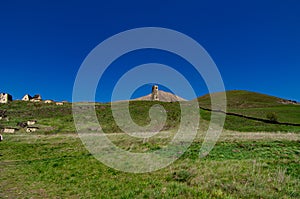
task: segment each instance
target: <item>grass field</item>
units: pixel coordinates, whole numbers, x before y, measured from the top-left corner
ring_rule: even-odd
[[[300,148],[299,134],[274,133],[248,133],[224,132],[218,143],[210,154],[204,158],[199,158],[198,155],[201,144],[200,138],[196,139],[187,152],[173,164],[161,170],[144,174],[134,174],[121,172],[105,166],[97,160],[86,150],[78,137],[73,134],[49,135],[25,135],[21,134],[5,136],[5,141],[0,143],[0,180],[0,198],[135,198],[273,198],[300,198]],[[147,143],[129,140],[122,134],[112,134],[110,139],[115,140],[118,145],[123,148],[130,148],[134,143],[136,150],[151,150],[165,143],[161,140],[151,140]]]
[[[300,127],[265,123],[235,116],[227,116],[221,137],[209,155],[203,158],[199,158],[199,153],[210,119],[211,111],[200,110],[200,125],[196,139],[184,154],[178,154],[179,159],[167,167],[151,173],[139,174],[127,173],[110,168],[95,159],[85,147],[75,132],[72,113],[72,104],[61,105],[15,101],[7,104],[0,104],[0,110],[5,110],[7,118],[0,120],[0,127],[16,127],[17,123],[33,119],[38,121],[39,132],[27,133],[20,126],[16,134],[4,134],[4,141],[0,142],[0,198],[221,198],[300,198]],[[139,101],[132,101],[129,108],[132,119],[139,125],[146,125],[150,122],[149,111],[153,105],[158,104],[166,109],[167,119],[162,132],[155,136],[146,140],[138,138],[134,138],[124,134],[114,121],[110,104],[97,103],[95,108],[99,123],[111,141],[120,148],[132,152],[148,152],[164,148],[173,137],[180,122],[180,107],[178,103],[171,103]],[[231,91],[227,93],[228,111],[254,117],[267,119],[267,113],[275,113],[279,122],[300,123],[300,105],[282,104],[279,98],[243,91]],[[204,96],[198,99],[201,107],[210,108],[209,96]],[[184,102],[187,107],[189,102]],[[124,106],[121,101],[120,107]]]

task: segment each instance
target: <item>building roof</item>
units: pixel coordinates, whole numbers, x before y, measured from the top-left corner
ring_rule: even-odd
[[[23,98],[27,96],[28,96],[29,99],[32,99],[32,96],[28,94],[25,94],[23,97]]]
[[[41,99],[41,95],[37,94],[33,96],[33,99]]]

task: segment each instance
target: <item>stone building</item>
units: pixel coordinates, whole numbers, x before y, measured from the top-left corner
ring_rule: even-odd
[[[32,98],[33,97],[28,94],[24,95],[25,96],[21,99],[24,101],[30,101]]]
[[[0,103],[9,103],[7,102],[12,101],[12,96],[6,93],[0,93]]]
[[[152,95],[151,96],[153,101],[159,101],[158,91],[158,87],[159,86],[155,85],[153,86],[152,87]]]
[[[38,102],[42,101],[42,99],[41,95],[37,94],[38,95],[34,95],[32,99],[30,101],[34,102]]]
[[[51,100],[45,100],[44,103],[49,104],[53,103],[55,101]]]

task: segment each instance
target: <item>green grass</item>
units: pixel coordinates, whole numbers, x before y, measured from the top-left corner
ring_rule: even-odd
[[[240,135],[236,133],[235,139],[228,140],[225,135],[206,158],[200,159],[198,155],[202,140],[196,140],[182,157],[173,164],[161,170],[150,173],[140,174],[125,173],[108,167],[93,158],[76,136],[68,134],[51,136],[39,135],[5,135],[5,141],[0,142],[0,180],[0,198],[138,198],[300,198],[299,182],[300,162],[299,139],[293,140],[285,134],[281,134],[286,137],[281,141],[276,138],[264,140],[240,140]],[[111,139],[116,141],[123,148],[130,148],[130,145],[135,144],[136,150],[153,150],[157,147],[165,144],[164,139],[151,140],[146,144],[118,135],[111,135]]]
[[[0,110],[7,110],[9,121],[3,120],[0,121],[0,126],[4,127],[8,126],[12,127],[16,127],[17,123],[26,121],[32,119],[36,119],[38,122],[36,126],[40,127],[39,133],[53,134],[54,133],[70,133],[75,132],[75,127],[73,122],[72,109],[71,104],[67,104],[62,106],[57,106],[53,104],[35,103],[29,102],[16,101],[6,104],[0,104]],[[300,105],[288,105],[278,104],[278,98],[266,97],[265,102],[263,100],[265,96],[263,95],[254,94],[250,95],[249,92],[235,91],[235,95],[231,96],[231,92],[229,92],[228,111],[232,112],[260,118],[267,118],[267,113],[276,113],[279,122],[300,123]],[[149,111],[152,106],[156,104],[160,105],[166,110],[167,116],[167,120],[163,128],[165,130],[177,129],[180,122],[180,115],[181,115],[179,103],[152,102],[148,101],[134,101],[130,103],[130,113],[133,120],[135,122],[139,125],[144,126],[150,123]],[[300,127],[274,124],[268,124],[263,122],[255,121],[235,116],[227,116],[224,128],[230,130],[246,132],[257,132],[261,131],[274,132],[300,132]],[[96,111],[100,125],[106,133],[112,133],[121,132],[121,129],[117,125],[113,117],[110,104],[104,104],[96,103]],[[200,125],[206,125],[210,120],[210,112],[208,111],[201,110],[200,113],[202,120]],[[237,97],[236,101],[240,100],[244,95],[245,102],[242,107],[236,105],[233,99]],[[206,95],[200,99],[199,105],[205,107],[204,103],[209,103]],[[249,95],[253,97],[250,100],[248,96]],[[22,128],[20,132],[25,132]],[[187,106],[190,102],[186,102]],[[121,102],[119,106],[123,106]]]
[[[268,119],[267,115],[271,113],[276,115],[279,122],[283,122],[300,124],[300,105],[286,104],[281,103],[282,99],[275,97],[253,92],[236,90],[234,91],[226,91],[227,101],[227,112],[233,113],[237,113],[242,115],[254,117],[264,119]],[[300,128],[291,126],[271,124],[267,124],[262,122],[250,120],[233,116],[227,116],[225,126],[225,128],[230,130],[245,131],[266,131],[270,132],[275,131],[275,132],[279,131],[286,132],[288,131],[293,132],[299,132]],[[210,95],[206,95],[199,98],[198,99],[200,106],[206,108],[211,108]],[[209,120],[210,113],[206,111],[202,111],[202,115],[204,119]],[[218,97],[219,93],[215,93],[214,96]]]
[[[279,118],[280,123],[281,122],[300,123],[300,105],[288,104],[281,104],[282,99],[275,97],[253,92],[245,91],[235,90],[226,92],[227,100],[227,111],[230,112],[261,118],[266,118],[267,114],[271,112],[276,113]],[[207,108],[210,108],[210,95],[206,95],[199,98],[198,99],[200,106]],[[219,93],[215,93],[214,96],[218,97]]]
[[[246,108],[265,107],[271,107],[279,105],[281,103],[279,103],[281,99],[279,98],[259,93],[242,90],[234,90],[230,91],[226,91],[227,101],[227,105],[229,109],[238,108]],[[206,107],[210,107],[210,95],[208,94],[198,98],[199,103],[203,106]],[[214,94],[211,94],[217,98],[223,93],[213,93]]]
[[[244,115],[253,116],[259,118],[263,118],[267,119],[267,114],[270,113],[275,113],[278,117],[278,121],[280,122],[284,122],[300,124],[300,105],[275,105],[277,106],[270,107],[250,108],[236,109],[231,109],[231,111],[235,113],[239,113]]]
[[[230,130],[244,132],[300,132],[300,127],[298,126],[292,126],[276,124],[265,123],[260,121],[251,120],[235,116],[227,115],[225,120],[224,127],[225,129]],[[204,120],[209,121],[210,119],[211,114],[210,112],[205,110],[201,110],[200,112],[201,116]]]
[[[219,141],[209,155],[204,158],[199,158],[199,151],[210,120],[211,112],[200,109],[200,128],[196,139],[186,152],[174,163],[164,169],[150,173],[142,174],[134,174],[121,172],[108,167],[96,160],[86,149],[75,133],[71,104],[60,105],[15,101],[7,104],[0,104],[0,110],[7,110],[8,120],[0,120],[0,127],[14,126],[18,123],[33,119],[38,121],[37,126],[41,128],[35,133],[26,133],[23,128],[13,135],[4,134],[4,141],[0,143],[0,198],[300,198],[300,142],[299,137],[300,127],[265,123],[234,116],[226,116],[225,129]],[[96,103],[96,113],[101,126],[113,143],[123,149],[133,152],[143,152],[161,150],[168,144],[179,125],[181,113],[179,103],[173,103],[138,101],[134,101],[130,103],[130,114],[134,122],[141,126],[145,126],[150,123],[149,111],[153,105],[159,105],[166,110],[167,119],[163,128],[164,132],[148,139],[134,138],[122,133],[113,118],[110,104]],[[268,113],[275,113],[280,122],[300,123],[300,105],[285,105],[278,103],[281,99],[265,95],[243,91],[231,91],[226,93],[228,98],[228,111],[254,117],[266,118]],[[210,101],[208,96],[204,96],[198,100],[201,107],[210,107]],[[120,103],[119,108],[123,107],[125,103]],[[185,102],[185,106],[189,107],[189,102]]]
[[[35,103],[31,102],[18,101],[14,101],[14,102],[6,104],[0,104],[0,110],[6,110],[9,121],[4,120],[0,121],[0,126],[7,126],[16,127],[18,122],[25,122],[29,120],[37,120],[38,122],[36,126],[40,127],[42,132],[47,133],[70,133],[75,131],[75,128],[73,124],[73,118],[72,113],[71,104],[66,104],[62,106],[58,106],[54,104]]]

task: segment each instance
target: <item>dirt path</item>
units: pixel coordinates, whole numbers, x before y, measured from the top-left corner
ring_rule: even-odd
[[[298,133],[285,133],[280,132],[276,133],[272,132],[246,132],[226,131],[226,130],[219,136],[219,141],[226,141],[226,140],[230,141],[234,140],[238,141],[255,140],[281,140],[300,141],[300,134]],[[11,138],[14,137],[14,138],[31,139],[49,139],[66,137],[75,138],[79,138],[79,135],[76,133],[72,133],[74,134],[68,133],[70,134],[52,134],[47,135],[39,134],[16,134],[10,135],[4,134],[4,138],[8,136]],[[156,135],[159,137],[169,137],[173,136],[176,132],[169,132],[165,131],[158,134]],[[124,136],[128,134],[124,133],[110,133],[105,135],[109,136],[107,137],[116,136]],[[203,139],[205,135],[205,132],[199,132],[197,135],[196,139]]]

